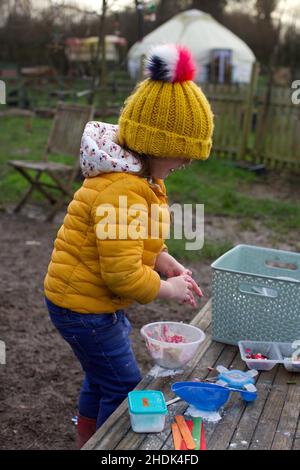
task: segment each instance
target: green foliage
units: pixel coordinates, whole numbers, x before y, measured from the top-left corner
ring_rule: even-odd
[[[233,247],[232,243],[227,240],[220,242],[205,241],[202,250],[186,250],[186,239],[180,240],[176,240],[171,238],[165,241],[168,248],[169,253],[176,258],[181,259],[188,261],[193,262],[201,260],[207,260],[212,261],[216,259]]]
[[[234,168],[224,161],[213,159],[203,162],[195,162],[187,169],[175,172],[170,176],[166,182],[172,201],[183,203],[202,203],[205,207],[205,214],[235,217],[245,224],[249,224],[255,220],[261,220],[269,228],[284,233],[292,229],[300,229],[300,206],[291,201],[282,201],[278,199],[262,199],[247,195],[247,190],[257,180],[257,176],[240,169]]]

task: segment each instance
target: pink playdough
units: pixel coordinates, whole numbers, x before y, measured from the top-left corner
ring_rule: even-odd
[[[164,325],[163,328],[163,336],[162,334],[163,341],[170,343],[185,343],[185,338],[181,335],[174,334],[174,335],[169,331],[169,327],[166,325]]]

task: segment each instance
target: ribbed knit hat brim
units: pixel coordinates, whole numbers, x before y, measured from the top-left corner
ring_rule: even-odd
[[[210,154],[212,146],[212,138],[205,141],[200,138],[191,138],[179,135],[173,132],[162,130],[121,117],[119,121],[119,127],[121,131],[118,136],[120,144],[140,154],[156,157],[177,158],[183,158],[201,160],[206,160]]]

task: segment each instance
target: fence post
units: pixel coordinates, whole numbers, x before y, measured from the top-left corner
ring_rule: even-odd
[[[248,141],[249,135],[251,131],[251,125],[253,112],[254,98],[256,92],[258,75],[259,71],[259,62],[254,62],[252,68],[251,79],[249,87],[244,116],[242,133],[242,137],[238,154],[238,160],[243,160],[246,154],[248,146]]]

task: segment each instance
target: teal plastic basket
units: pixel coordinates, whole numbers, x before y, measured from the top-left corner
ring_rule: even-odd
[[[216,260],[211,266],[213,270],[212,325],[212,331],[213,339],[220,342],[236,345],[241,340],[291,342],[300,339],[300,254],[291,252],[246,245],[238,245]]]

